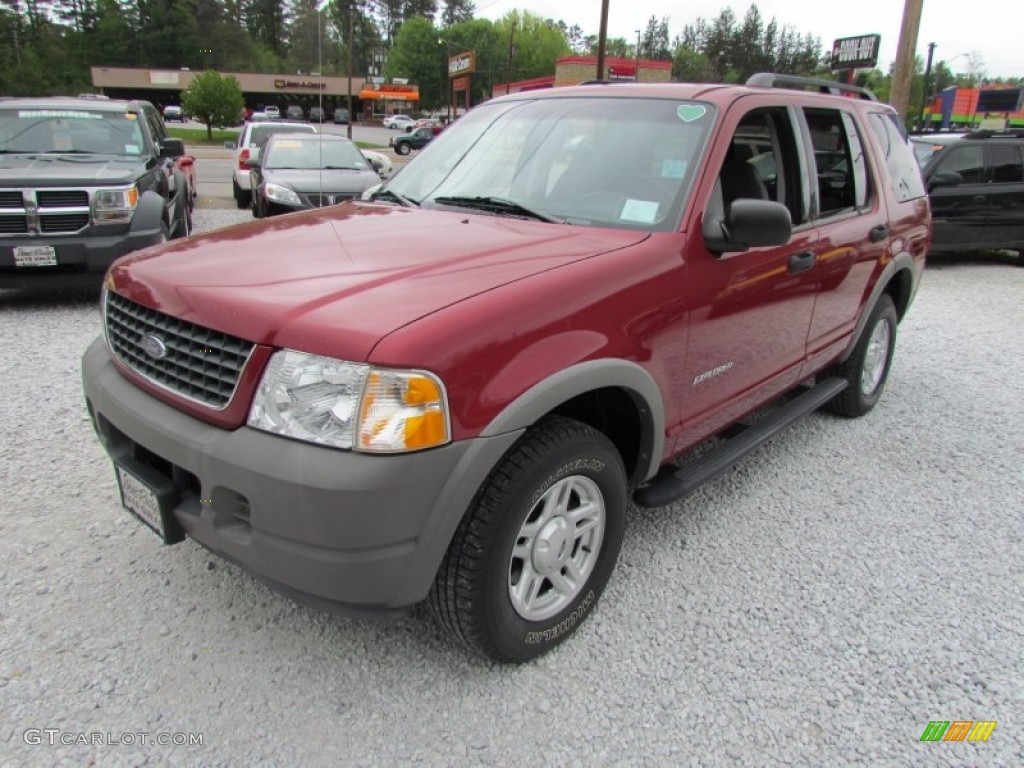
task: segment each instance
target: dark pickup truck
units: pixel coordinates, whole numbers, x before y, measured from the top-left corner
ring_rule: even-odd
[[[761,74],[744,85],[598,84],[515,94],[478,105],[367,199],[252,223],[127,257],[111,267],[103,300],[105,332],[84,354],[83,379],[89,413],[114,466],[122,503],[168,544],[189,537],[291,595],[320,606],[371,612],[399,611],[424,600],[449,635],[496,660],[526,661],[566,639],[594,609],[615,565],[631,506],[666,506],[715,476],[799,417],[821,407],[848,418],[867,414],[880,399],[892,363],[897,326],[912,303],[930,244],[930,210],[919,169],[894,111],[858,89],[822,81]],[[822,484],[844,483],[844,468],[811,453]]]
[[[99,285],[109,265],[120,256],[150,245],[190,234],[192,198],[187,179],[175,161],[185,155],[184,142],[169,137],[160,113],[149,103],[92,98],[0,99],[0,288],[51,287],[74,285]]]

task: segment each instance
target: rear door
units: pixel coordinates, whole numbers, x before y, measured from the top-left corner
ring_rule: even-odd
[[[949,148],[933,160],[928,169],[928,180],[934,179],[940,173],[954,172],[960,175],[961,184],[933,188],[930,193],[933,218],[933,251],[971,250],[987,239],[987,220],[986,209],[989,186],[986,180],[985,163],[985,149],[982,142],[974,140],[965,140]]]
[[[989,174],[990,182],[986,212],[989,239],[992,247],[1019,249],[1024,248],[1024,142],[1000,139],[987,142]]]

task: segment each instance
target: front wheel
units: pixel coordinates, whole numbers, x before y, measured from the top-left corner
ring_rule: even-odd
[[[524,662],[545,653],[571,635],[593,609],[614,568],[622,540],[627,499],[626,473],[616,448],[603,434],[578,421],[552,417],[532,427],[501,461],[482,486],[458,528],[435,579],[428,602],[440,627],[460,642],[499,662]]]
[[[396,154],[404,156],[410,154],[410,147],[407,142],[403,142],[396,145],[395,150]]]
[[[894,351],[898,318],[892,298],[883,293],[873,309],[853,351],[847,360],[826,371],[824,376],[835,376],[845,379],[849,386],[824,406],[826,410],[848,417],[859,417],[870,411],[880,399],[891,365]]]

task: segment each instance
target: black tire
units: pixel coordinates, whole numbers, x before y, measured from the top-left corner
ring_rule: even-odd
[[[187,203],[184,199],[180,199],[177,207],[178,209],[174,226],[173,231],[172,239],[178,239],[186,237],[191,233],[191,214]]]
[[[603,434],[580,422],[559,417],[546,419],[528,430],[499,463],[481,487],[455,533],[427,599],[436,621],[449,635],[479,653],[501,662],[525,662],[546,652],[570,636],[593,609],[614,568],[622,540],[627,500],[627,482],[622,460],[614,446]],[[536,620],[525,615],[512,596],[513,590],[529,592]],[[586,520],[572,521],[560,513],[579,514],[588,509]],[[531,554],[515,557],[516,547]],[[555,494],[564,500],[564,505],[553,501]],[[558,589],[553,579],[571,589]]]
[[[237,182],[233,180],[232,182],[234,198],[238,209],[244,209],[250,206],[252,197],[250,191],[243,190],[238,186]]]
[[[847,417],[859,417],[869,412],[880,399],[892,364],[898,320],[893,300],[888,294],[883,294],[874,307],[852,353],[846,361],[825,371],[823,376],[844,378],[848,384],[847,388],[825,405],[823,409]],[[877,355],[884,349],[885,358],[881,361]],[[879,338],[879,334],[886,335],[884,339]]]
[[[411,148],[407,142],[402,142],[395,145],[395,150],[396,154],[404,156],[410,154]]]

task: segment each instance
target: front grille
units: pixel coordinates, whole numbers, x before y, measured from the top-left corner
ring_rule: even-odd
[[[27,218],[23,215],[0,215],[0,234],[18,234],[27,232]]]
[[[37,203],[40,208],[75,207],[83,207],[88,208],[89,204],[89,194],[84,190],[57,190],[53,191],[43,190],[37,191]]]
[[[354,195],[350,194],[339,194],[329,195],[311,194],[307,196],[311,207],[320,207],[338,204],[342,203],[348,200],[354,199]]]
[[[0,191],[0,208],[15,208],[19,209],[23,208],[23,194],[19,191]]]
[[[116,356],[126,365],[164,388],[217,409],[225,407],[231,398],[254,344],[239,338],[184,321],[142,306],[111,292],[107,292],[105,321],[108,340]],[[144,336],[156,336],[166,349],[166,355],[161,358],[154,357],[143,349],[142,342]]]
[[[86,212],[82,214],[45,214],[40,216],[40,231],[44,233],[60,233],[77,232],[85,227],[89,224],[90,216]]]

